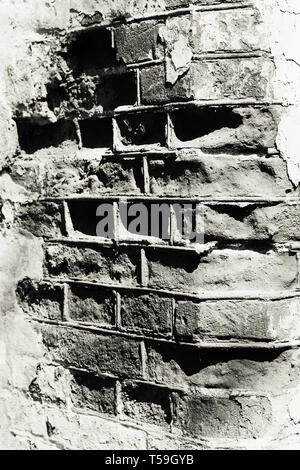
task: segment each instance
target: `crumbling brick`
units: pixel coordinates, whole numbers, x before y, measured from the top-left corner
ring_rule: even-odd
[[[103,335],[75,329],[67,328],[61,328],[50,325],[44,325],[40,327],[44,343],[54,360],[60,361],[66,366],[76,368],[85,369],[88,371],[100,374],[106,373],[123,377],[129,377],[136,378],[142,376],[139,348],[139,342],[116,336]]]
[[[225,432],[226,438],[257,438],[262,436],[270,426],[272,421],[272,410],[270,402],[266,397],[259,397],[254,396],[250,397],[228,397],[224,398],[218,397],[182,397],[179,393],[176,397],[176,407],[177,419],[175,423],[181,426],[184,432],[190,433],[196,437],[209,437],[218,438],[223,437]]]
[[[140,23],[120,26],[115,30],[115,37],[117,53],[118,58],[126,63],[126,64],[158,59],[162,56],[162,46],[159,40],[159,27],[161,23],[155,20],[151,20],[149,21],[144,21]]]
[[[121,309],[121,316],[122,326],[127,329],[135,331],[140,330],[147,332],[164,335],[170,335],[172,326],[172,301],[168,298],[158,297],[154,295],[148,295],[136,296],[136,294],[132,295],[124,295],[122,296]]]
[[[93,323],[100,325],[111,326],[115,325],[115,315],[114,296],[112,292],[97,287],[81,285],[71,285],[70,290],[68,308],[68,317],[73,321]]]
[[[201,293],[206,291],[215,292],[221,291],[232,292],[243,292],[247,291],[254,292],[260,291],[263,287],[264,292],[280,291],[297,286],[297,263],[296,256],[288,253],[262,253],[249,250],[241,250],[227,249],[225,250],[216,250],[212,253],[202,258],[196,255],[184,256],[165,254],[148,254],[149,266],[149,286],[159,288],[166,288],[182,290],[189,292]]]

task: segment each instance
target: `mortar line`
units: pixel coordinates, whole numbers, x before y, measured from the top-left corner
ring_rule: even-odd
[[[167,339],[160,337],[149,336],[141,334],[135,334],[128,332],[98,327],[90,325],[82,325],[78,323],[62,321],[41,319],[40,318],[32,317],[30,321],[36,322],[42,324],[53,325],[71,329],[86,331],[92,333],[98,334],[118,336],[131,339],[136,341],[140,340],[154,343],[169,344],[179,346],[183,346],[191,349],[204,350],[216,349],[221,350],[226,349],[231,350],[264,350],[268,351],[281,350],[288,350],[295,349],[300,347],[300,340],[273,341],[275,340],[267,341],[238,342],[222,341],[199,341],[194,343],[180,342]]]
[[[121,328],[122,324],[121,315],[121,296],[119,291],[116,291],[114,288],[113,292],[115,299],[115,326],[117,329]]]
[[[286,106],[286,104],[281,101],[271,100],[261,100],[246,98],[239,99],[195,100],[176,102],[171,102],[155,105],[147,105],[135,106],[137,105],[122,106],[118,107],[111,111],[103,111],[102,106],[95,106],[87,115],[85,111],[84,116],[79,111],[76,117],[78,120],[96,117],[100,119],[107,118],[113,118],[122,115],[126,115],[134,113],[138,114],[144,112],[163,113],[169,110],[173,111],[182,108],[187,109],[190,107],[199,107],[203,108],[216,107],[241,107],[245,106],[258,108],[263,107]]]
[[[198,294],[189,292],[180,292],[175,290],[161,289],[156,289],[156,288],[125,285],[111,284],[95,281],[87,281],[86,279],[74,278],[49,278],[45,277],[42,281],[48,283],[56,285],[60,285],[64,283],[97,287],[110,290],[114,289],[117,291],[124,292],[151,293],[159,295],[164,295],[167,297],[190,299],[201,302],[202,301],[213,301],[234,300],[238,301],[249,300],[255,300],[272,301],[290,299],[300,296],[300,290],[286,291],[272,293],[240,291],[227,293],[219,293],[209,295],[205,293]]]
[[[150,181],[149,172],[148,161],[147,156],[143,156],[143,173],[144,191],[145,195],[149,195],[151,194],[150,187]]]
[[[65,231],[68,237],[70,237],[74,236],[74,229],[72,220],[68,204],[63,198],[63,212]]]
[[[129,382],[165,389],[169,391],[182,392],[188,394],[195,389],[192,384],[187,383],[182,386],[175,383],[170,383],[156,382],[148,379],[129,377],[122,377],[103,372],[97,372],[88,369],[71,366],[67,366],[67,369],[76,372],[90,374],[103,379],[119,381]],[[226,389],[222,388],[197,386],[196,387],[196,391],[203,396],[230,397],[239,397],[243,396],[248,397],[254,396],[259,397],[269,397],[269,392],[249,389],[245,388],[230,388]],[[48,365],[61,366],[61,363],[57,362],[43,362]]]
[[[63,286],[63,306],[62,317],[62,321],[67,321],[71,320],[69,313],[69,302],[70,286],[68,283],[64,283]]]
[[[254,242],[261,242],[270,249],[276,252],[280,251],[281,253],[296,252],[299,250],[299,246],[290,245],[290,242],[284,242],[280,243],[267,240],[259,240],[255,239],[243,240],[232,240],[230,239],[226,242],[217,240],[203,244],[179,245],[171,245],[171,239],[169,244],[147,243],[147,239],[142,239],[138,241],[127,242],[126,239],[120,240],[116,244],[114,239],[102,239],[100,236],[98,240],[96,236],[87,236],[80,238],[45,238],[44,243],[49,245],[54,244],[68,244],[80,246],[89,246],[91,245],[105,249],[113,247],[120,249],[141,248],[148,251],[171,252],[181,254],[186,253],[200,258],[208,255],[213,251],[233,250],[242,251],[246,249],[253,251],[257,251],[252,246]]]
[[[136,104],[138,107],[141,106],[141,95],[140,78],[140,70],[138,69],[136,69],[136,84],[137,98],[137,102]]]
[[[73,201],[102,201],[107,200],[112,201],[117,200],[121,197],[125,197],[129,201],[150,201],[179,202],[193,203],[201,202],[211,204],[223,203],[228,204],[232,203],[236,204],[251,203],[263,204],[268,203],[283,203],[299,205],[300,203],[300,197],[294,196],[288,196],[268,197],[270,198],[257,196],[247,197],[215,197],[213,198],[209,196],[176,196],[160,195],[162,196],[150,195],[122,194],[118,194],[91,196],[83,195],[57,196],[40,198],[38,202]]]
[[[124,19],[119,21],[98,23],[94,23],[93,25],[85,27],[78,27],[70,28],[67,35],[73,35],[80,32],[85,31],[91,31],[97,29],[114,28],[117,26],[125,25],[133,23],[137,23],[148,20],[162,18],[162,19],[171,17],[175,16],[188,15],[194,12],[199,12],[227,10],[254,8],[253,2],[242,3],[240,2],[234,2],[236,3],[227,4],[225,5],[221,3],[208,3],[204,5],[196,6],[191,6],[180,8],[176,8],[171,10],[167,10],[146,15],[139,15],[128,18],[124,21]]]
[[[147,258],[145,254],[145,249],[143,248],[141,248],[140,253],[140,283],[141,287],[146,287],[148,286],[149,278],[148,266],[148,262]]]

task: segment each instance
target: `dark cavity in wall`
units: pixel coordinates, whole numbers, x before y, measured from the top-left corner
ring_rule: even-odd
[[[220,214],[225,214],[238,221],[242,222],[248,217],[256,210],[258,206],[256,205],[249,205],[245,206],[239,205],[233,205],[220,204],[216,205],[211,205],[210,207],[216,212]],[[259,206],[262,207],[262,205]]]
[[[59,146],[66,141],[77,141],[76,130],[74,124],[70,121],[60,120],[55,123],[45,124],[47,125],[41,125],[26,119],[17,119],[16,122],[18,131],[20,148],[27,153],[31,154],[40,149]]]
[[[171,423],[172,418],[170,404],[170,398],[168,389],[161,387],[156,387],[152,385],[144,384],[136,384],[128,383],[123,388],[123,395],[124,405],[123,410],[124,414],[131,418],[156,424],[162,425]]]
[[[104,67],[115,66],[119,64],[116,58],[116,52],[112,45],[112,36],[110,30],[101,28],[103,29],[95,29],[79,32],[74,38],[67,48],[67,52],[66,59],[71,69],[73,69],[74,75],[79,75],[83,72],[88,72],[93,73],[93,71]]]
[[[238,128],[243,122],[242,117],[235,113],[232,109],[224,107],[220,107],[218,108],[193,108],[177,110],[171,114],[172,121],[177,138],[182,141],[189,141],[209,134],[217,130],[224,128]]]
[[[48,84],[47,87],[47,102],[50,110],[54,111],[55,109],[60,107],[61,103],[68,100],[68,94],[65,87],[57,80],[52,81],[54,82]]]
[[[80,120],[79,123],[80,128],[83,147],[90,148],[112,148],[113,142],[112,120],[108,118],[101,118],[103,119],[95,118],[89,118],[91,119]]]
[[[142,113],[134,115],[128,115],[125,117],[121,116],[116,119],[120,130],[122,143],[125,145],[136,145],[159,144],[164,145],[166,138],[165,134],[166,122],[166,115],[162,113]]]
[[[96,200],[94,201],[69,201],[68,205],[73,226],[74,230],[90,236],[96,236],[96,230],[97,224],[100,220],[100,218],[96,216],[97,209],[101,203],[101,201]]]
[[[109,192],[113,191],[119,193],[128,192],[126,191],[143,192],[144,182],[141,163],[140,159],[124,159],[115,155],[111,158],[103,157],[101,161],[94,164],[92,163],[88,163],[85,169],[87,175],[92,177],[94,182],[96,178],[104,192]]]
[[[102,106],[104,110],[110,110],[123,105],[132,105],[136,104],[137,98],[137,93],[136,74],[133,72],[118,74],[119,75],[111,75],[101,78],[100,83],[97,87],[96,94],[96,103]]]

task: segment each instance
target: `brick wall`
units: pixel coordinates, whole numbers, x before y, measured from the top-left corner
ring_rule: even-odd
[[[299,356],[299,194],[276,142],[283,108],[273,87],[277,71],[262,13],[251,2],[167,1],[141,3],[138,10],[127,1],[125,18],[121,2],[107,6],[109,13],[89,2],[71,2],[70,27],[48,32],[51,62],[44,84],[45,96],[15,110],[19,150],[8,170],[9,178],[31,198],[15,200],[13,221],[6,217],[5,226],[42,240],[43,273],[38,277],[27,274],[17,279],[16,297],[18,305],[41,342],[42,353],[24,393],[37,414],[44,415],[45,427],[35,438],[30,437],[31,446],[70,448],[239,448],[272,447],[296,418],[287,409],[298,392]],[[144,235],[135,237],[121,230],[119,211],[124,196],[129,202],[166,203],[172,211],[173,204],[204,205],[205,245],[200,247],[177,236],[174,223],[169,241]],[[96,207],[105,202],[113,204],[117,230],[117,240],[95,237]],[[23,447],[29,433],[17,431]]]

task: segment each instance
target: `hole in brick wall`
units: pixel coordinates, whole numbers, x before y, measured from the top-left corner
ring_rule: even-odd
[[[92,184],[95,184],[95,176],[99,184],[98,189],[116,193],[142,192],[144,184],[142,170],[141,159],[126,159],[115,156],[112,158],[107,158],[103,157],[102,161],[93,162],[87,165],[85,169],[88,176],[91,177]]]
[[[143,421],[159,424],[170,423],[172,418],[171,415],[169,391],[165,388],[144,384],[128,384],[123,388],[124,398],[124,413],[129,417]]]
[[[126,105],[132,105],[136,104],[137,98],[137,91],[136,76],[134,72],[130,72],[119,75],[111,75],[101,79],[101,83],[97,86],[96,95],[96,103],[102,106],[104,110],[108,110],[113,109],[119,106]]]
[[[101,201],[70,201],[68,205],[73,225],[74,230],[90,236],[96,236],[96,228],[100,218],[96,216],[96,212],[99,205],[100,205]]]
[[[237,375],[240,367],[243,371],[243,363],[249,365],[253,368],[256,363],[257,367],[262,368],[264,362],[268,364],[280,357],[280,351],[264,350],[220,350],[222,351],[202,350],[202,351],[182,345],[156,344],[146,341],[146,346],[149,363],[153,365],[154,374],[161,367],[162,378],[164,370],[172,371],[173,378],[182,381],[182,371],[187,378],[191,377],[191,383],[197,383],[197,375],[198,373],[203,387],[218,387],[222,381],[222,387],[227,388],[232,388],[236,387]],[[229,375],[227,363],[234,363],[233,369],[235,372]],[[217,376],[219,377],[219,383],[215,381]],[[243,378],[241,373],[240,379]],[[193,379],[194,375],[195,381]]]
[[[63,292],[61,287],[50,285],[52,284],[39,284],[28,278],[26,278],[18,283],[16,291],[17,298],[23,311],[30,315],[40,318],[44,318],[52,320],[61,320],[63,305]]]
[[[161,264],[162,266],[171,267],[175,269],[182,270],[188,273],[194,272],[199,266],[200,261],[200,257],[193,254],[181,254],[180,256],[177,254],[161,252],[162,253],[157,253],[154,251],[149,251],[148,256],[148,261]]]
[[[138,275],[138,270],[137,266],[139,265],[140,255],[137,249],[115,249],[114,245],[108,248],[98,247],[93,243],[86,243],[78,245],[76,242],[70,242],[62,245],[48,245],[45,254],[45,273],[51,276],[69,277],[81,279],[87,277],[94,280],[101,279],[105,281],[129,282],[136,284],[136,279]]]
[[[68,65],[73,69],[75,74],[79,74],[85,71],[110,66],[117,65],[118,63],[116,59],[116,52],[112,45],[111,31],[106,29],[96,29],[92,30],[80,32],[74,39],[68,47],[67,56]]]
[[[91,119],[80,120],[79,123],[80,128],[83,147],[90,148],[112,148],[113,142],[112,120],[108,118],[98,119],[100,118],[89,118]]]
[[[226,214],[238,221],[239,221],[243,222],[248,216],[252,214],[252,213],[258,206],[253,204],[245,206],[231,205],[220,204],[220,205],[209,206],[214,210],[214,211],[220,214]]]
[[[72,398],[73,404],[78,407],[90,409],[95,411],[114,415],[116,411],[115,406],[115,382],[113,379],[97,377],[91,374],[85,372],[70,370],[73,376],[73,380],[71,384]]]
[[[138,205],[128,205],[129,213],[127,218],[130,232],[135,234],[134,230],[137,230],[138,235],[156,237],[165,240],[170,240],[170,229],[171,205],[167,203],[161,202],[160,203],[150,204],[143,203],[143,207],[140,211]],[[189,238],[191,242],[195,241],[196,233],[196,216],[195,205],[191,204],[187,204],[181,205],[177,204],[175,215],[178,229],[182,235],[182,239]],[[133,231],[130,231],[131,223],[136,220],[141,221],[139,224],[133,223]],[[144,207],[148,211],[143,211]]]
[[[102,288],[82,285],[74,285],[70,287],[69,314],[70,318],[77,321],[109,325],[113,325],[115,321],[114,296],[112,292]]]
[[[52,147],[57,147],[67,141],[71,141],[76,142],[77,140],[75,125],[70,121],[61,120],[54,123],[44,125],[40,125],[25,119],[16,119],[19,138],[19,144],[21,149],[30,154],[42,149]]]
[[[125,145],[136,145],[159,144],[164,145],[166,139],[165,135],[166,115],[159,113],[140,113],[142,114],[128,115],[125,117],[121,116],[116,119],[120,130],[122,143]]]
[[[218,130],[225,128],[238,128],[243,122],[242,117],[237,114],[230,108],[221,107],[219,108],[195,108],[183,109],[174,111],[171,115],[175,133],[178,139],[182,141],[189,141],[206,135]]]
[[[55,109],[60,107],[61,103],[68,100],[68,95],[66,89],[57,81],[59,80],[56,80],[52,83],[47,85],[47,102],[50,110],[54,111]]]

